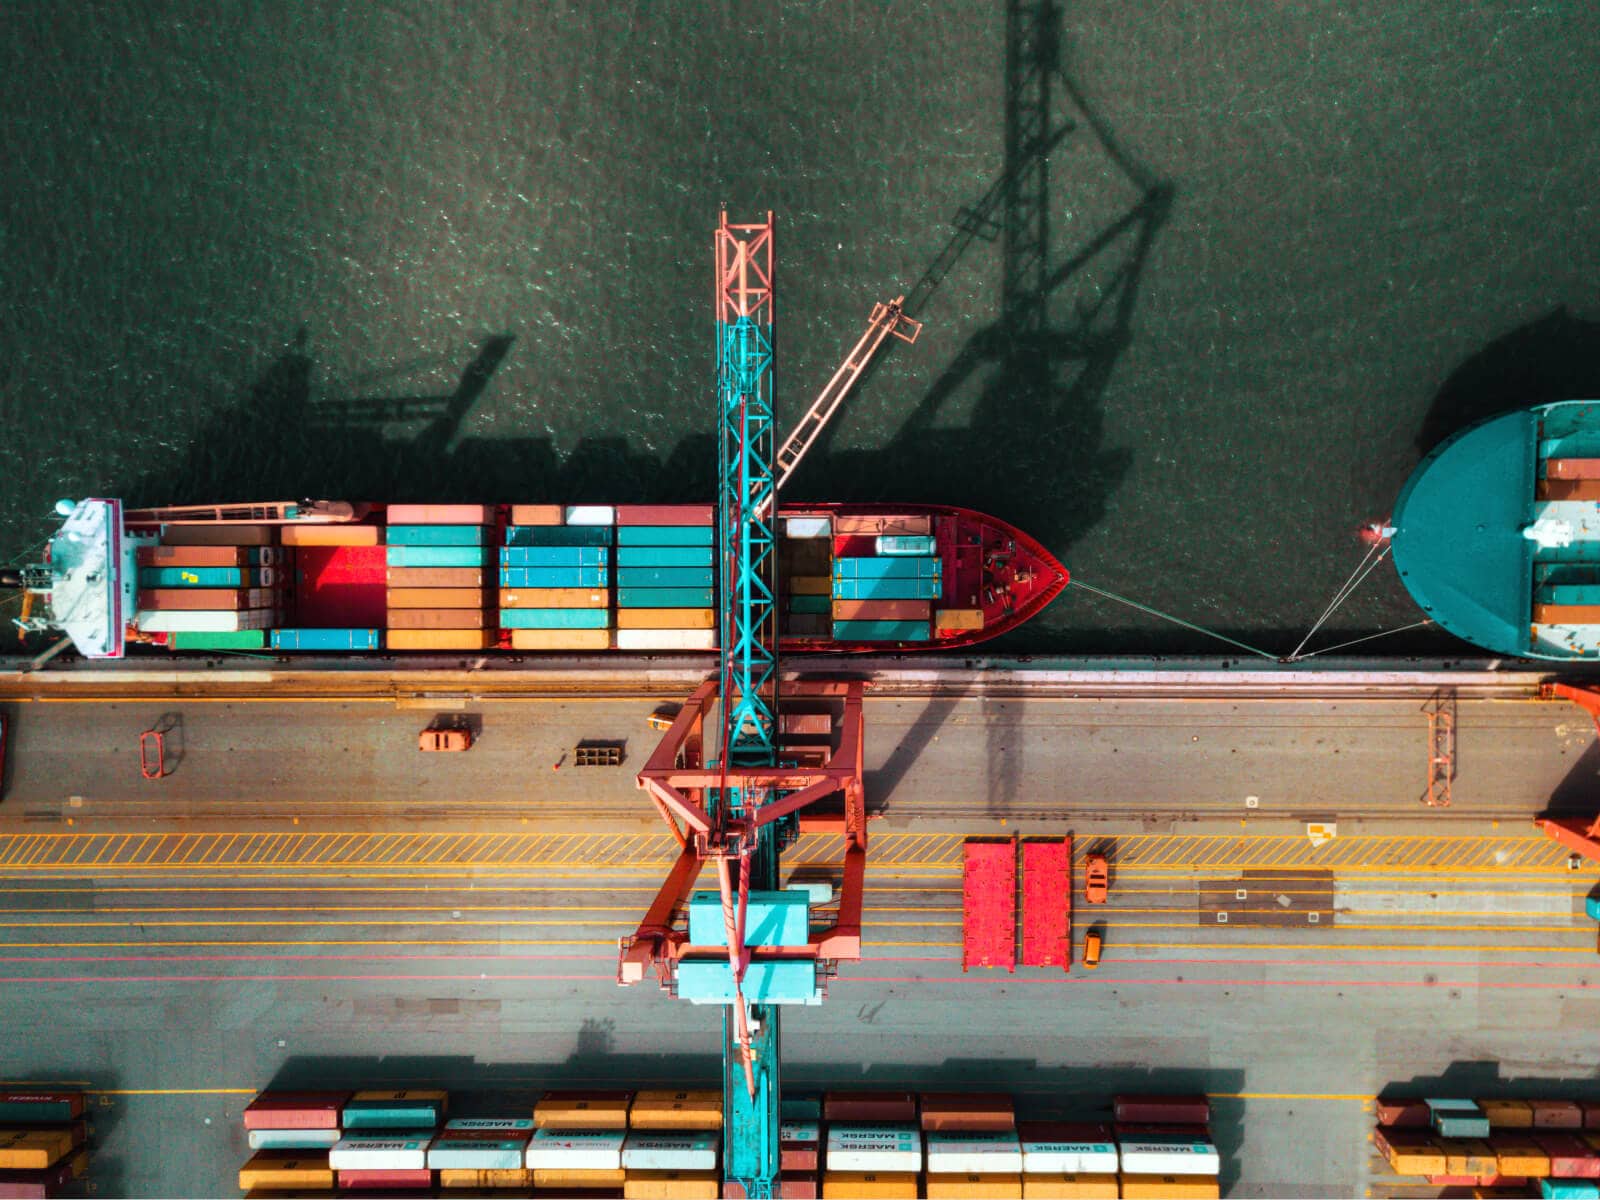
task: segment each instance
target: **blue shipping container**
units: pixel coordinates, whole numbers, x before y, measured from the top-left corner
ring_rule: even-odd
[[[612,544],[613,526],[511,526],[505,530],[505,545],[510,546],[608,546]]]
[[[758,960],[749,964],[742,982],[742,993],[749,1002],[778,1004],[787,1003],[812,1004],[821,1003],[816,981],[816,963],[808,959]],[[696,1004],[729,1004],[735,997],[732,972],[726,957],[707,959],[680,958],[677,969],[678,996]]]
[[[610,548],[602,546],[523,546],[519,547],[502,547],[498,553],[501,566],[522,567],[554,567],[607,566],[609,561]]]
[[[809,937],[809,899],[804,892],[783,890],[753,890],[748,895],[745,940],[747,945],[797,947],[806,945]],[[727,937],[720,891],[695,891],[690,897],[688,930],[690,944],[697,946],[726,946]]]
[[[388,525],[386,532],[386,542],[390,545],[435,546],[476,546],[484,544],[487,527],[472,525]]]
[[[237,589],[243,587],[257,586],[261,577],[258,568],[212,567],[140,567],[138,571],[139,586],[149,588],[182,588],[189,587]]]
[[[636,567],[632,568],[620,568],[618,572],[618,583],[620,587],[708,588],[714,585],[714,571],[708,567]]]
[[[633,608],[707,608],[712,606],[712,589],[632,587],[618,589],[618,606]]]
[[[618,567],[697,567],[708,568],[714,566],[714,550],[708,546],[619,546],[617,553]]]
[[[504,629],[604,629],[610,627],[610,613],[607,609],[543,608],[500,609],[499,624]]]
[[[480,567],[485,564],[486,554],[485,548],[473,546],[424,546],[390,545],[386,549],[386,564],[391,567],[422,567],[445,568]]]
[[[502,567],[499,572],[501,588],[599,588],[609,585],[609,569],[604,567]]]
[[[834,579],[832,587],[833,599],[852,600],[930,600],[939,598],[942,588],[941,582],[938,578],[928,579],[887,578],[883,579]]]
[[[713,526],[699,526],[622,526],[617,529],[618,545],[647,546],[713,546]]]
[[[311,651],[354,651],[375,650],[379,648],[379,631],[375,629],[345,628],[284,628],[271,630],[271,645],[272,649]]]
[[[921,578],[939,578],[941,571],[941,560],[936,557],[842,557],[835,560],[833,575],[835,579]]]
[[[930,627],[928,622],[883,620],[847,620],[833,622],[833,635],[836,640],[847,641],[927,641],[930,637]]]

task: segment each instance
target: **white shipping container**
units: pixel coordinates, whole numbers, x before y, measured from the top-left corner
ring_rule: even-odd
[[[716,630],[709,629],[617,629],[615,635],[616,648],[623,650],[710,650],[715,649]]]
[[[432,1136],[405,1137],[347,1134],[330,1149],[328,1157],[329,1168],[336,1170],[410,1170],[426,1168],[427,1152]]]
[[[931,1131],[925,1134],[927,1171],[931,1173],[1015,1174],[1021,1172],[1023,1161],[1021,1144],[1014,1132],[986,1131]]]
[[[1022,1171],[1027,1174],[1050,1173],[1113,1174],[1119,1170],[1119,1156],[1117,1146],[1111,1142],[1083,1141],[1035,1141],[1023,1140],[1022,1145]]]
[[[806,539],[827,538],[831,536],[831,519],[827,517],[786,518],[785,536],[796,539]]]
[[[566,1131],[547,1128],[536,1129],[527,1149],[525,1164],[529,1169],[621,1170],[625,1132],[621,1130]]]
[[[341,1135],[338,1129],[252,1129],[247,1131],[248,1146],[251,1150],[272,1149],[329,1149],[339,1141]]]
[[[525,1140],[530,1136],[535,1127],[533,1118],[511,1117],[503,1118],[456,1118],[447,1121],[444,1127],[446,1137],[454,1132],[503,1132],[509,1137],[517,1136]]]
[[[567,525],[608,526],[615,524],[615,510],[613,506],[590,505],[568,506],[565,510],[565,521]]]
[[[141,610],[136,613],[135,623],[139,629],[149,632],[228,632],[271,628],[275,620],[274,610],[269,607],[243,610]]]
[[[452,1139],[447,1136],[435,1140],[427,1154],[428,1169],[515,1170],[522,1168],[526,1142],[521,1139],[491,1140],[483,1139]]]
[[[1187,1175],[1215,1175],[1220,1173],[1220,1158],[1214,1145],[1208,1142],[1123,1141],[1119,1143],[1122,1173],[1128,1174]]]
[[[820,1122],[806,1121],[785,1121],[780,1124],[780,1143],[799,1143],[803,1144],[820,1142]]]
[[[923,1156],[921,1130],[911,1125],[850,1125],[833,1124],[828,1127],[826,1159],[826,1169],[830,1171],[917,1172],[922,1169]]]
[[[627,1134],[622,1153],[622,1167],[629,1170],[716,1170],[721,1139],[720,1134],[712,1132],[667,1132],[635,1131]]]

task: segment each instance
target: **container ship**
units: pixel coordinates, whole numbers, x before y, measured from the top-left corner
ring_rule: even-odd
[[[56,506],[64,519],[39,565],[8,575],[41,608],[20,621],[24,629],[59,630],[88,658],[118,658],[135,644],[181,653],[354,654],[684,652],[714,651],[719,639],[719,553],[712,505],[364,504],[325,501],[126,510],[119,500],[92,498]],[[780,649],[784,652],[878,652],[965,647],[1008,631],[1035,615],[1065,588],[1069,573],[1040,543],[998,519],[953,506],[779,505],[775,520]]]
[[[1394,563],[1409,593],[1440,627],[1469,642],[1499,654],[1547,660],[1600,660],[1600,401],[1572,399],[1497,416],[1472,426],[1445,441],[1425,458],[1402,490],[1391,525]]]

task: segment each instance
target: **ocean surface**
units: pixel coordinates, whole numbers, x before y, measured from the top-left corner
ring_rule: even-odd
[[[138,503],[284,498],[672,501],[710,498],[715,468],[711,235],[724,205],[736,220],[777,213],[779,413],[797,419],[860,333],[873,302],[910,292],[925,326],[917,343],[890,349],[790,485],[796,499],[946,501],[995,513],[1039,536],[1082,580],[1278,653],[1292,649],[1362,557],[1356,526],[1384,515],[1424,448],[1479,415],[1566,395],[1599,395],[1600,6],[1585,0],[1328,0],[817,3],[12,3],[0,22],[0,561],[36,553],[58,496],[119,495]],[[1074,588],[1046,614],[996,648],[1038,653],[1203,652],[1227,647]],[[1319,632],[1314,648],[1412,624],[1419,615],[1385,563]],[[1411,631],[1364,649],[1459,652],[1444,635]]]

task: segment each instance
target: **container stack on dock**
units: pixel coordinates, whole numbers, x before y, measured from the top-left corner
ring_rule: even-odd
[[[288,577],[282,562],[283,551],[272,543],[274,529],[269,525],[169,525],[163,528],[158,544],[137,546],[138,591],[134,626],[148,634],[163,635],[175,650],[261,650],[267,645],[268,631],[283,619],[283,585]]]
[[[499,549],[499,624],[509,635],[512,649],[528,651],[602,651],[611,648],[610,561],[615,515],[611,506],[572,506],[520,504],[512,506],[511,523],[505,531],[505,545]]]
[[[1397,1178],[1389,1182],[1392,1189],[1414,1194],[1417,1178],[1439,1189],[1467,1188],[1493,1190],[1494,1194],[1560,1197],[1566,1200],[1600,1197],[1600,1104],[1560,1099],[1474,1099],[1464,1098],[1403,1099],[1380,1098],[1376,1105],[1378,1122],[1372,1143]]]
[[[716,648],[714,513],[710,505],[679,505],[659,506],[627,505],[617,508],[617,648],[623,650],[702,651]]]
[[[832,634],[836,640],[901,642],[930,640],[933,605],[942,594],[942,563],[928,517],[839,517],[834,522],[835,552],[832,567]]]
[[[473,504],[389,505],[386,531],[386,646],[393,651],[460,651],[488,649],[496,637],[489,618],[485,574],[493,515],[492,507]]]
[[[239,1187],[248,1192],[295,1193],[331,1189],[391,1189],[407,1191],[431,1189],[436,1181],[427,1157],[446,1109],[447,1093],[436,1089],[341,1092],[263,1092],[245,1109],[244,1122],[253,1155],[239,1171]]]
[[[83,1175],[87,1164],[87,1126],[83,1093],[70,1091],[13,1089],[0,1091],[0,1196],[25,1200],[59,1195],[72,1188],[73,1180]]]

